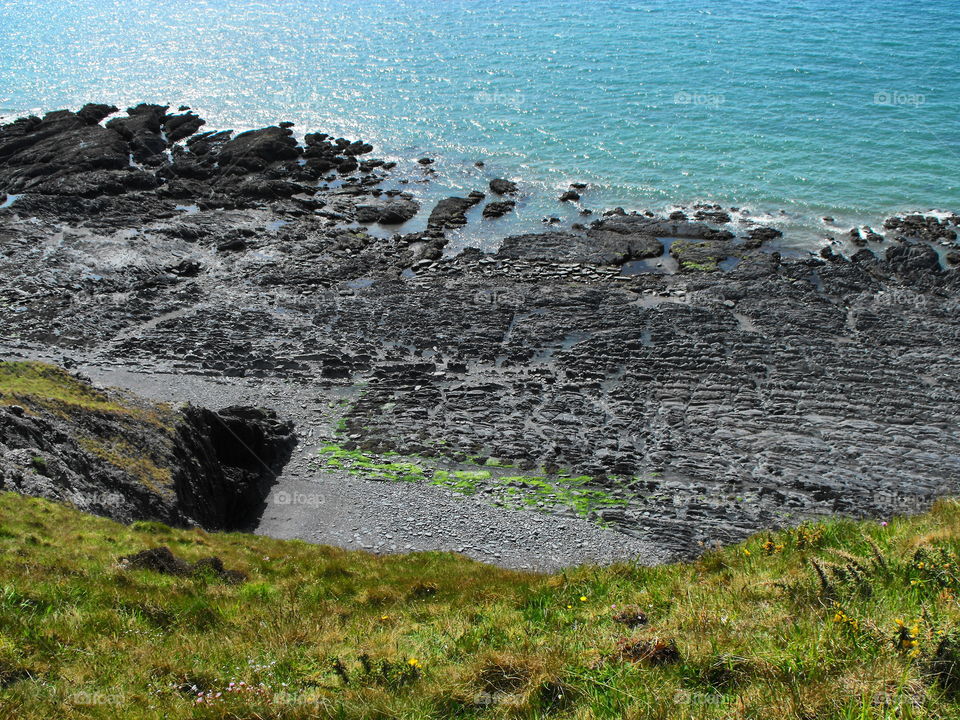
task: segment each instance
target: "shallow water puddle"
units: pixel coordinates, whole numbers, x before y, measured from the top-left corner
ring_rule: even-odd
[[[670,255],[671,246],[678,238],[670,237],[666,238],[658,238],[663,246],[663,253],[658,257],[639,260],[633,260],[623,264],[621,268],[621,275],[626,276],[646,274],[675,274],[679,269],[679,262]]]

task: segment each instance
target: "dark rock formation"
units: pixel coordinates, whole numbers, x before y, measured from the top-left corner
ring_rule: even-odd
[[[174,446],[182,465],[193,471],[174,475],[179,510],[204,527],[226,529],[245,526],[254,518],[262,500],[277,474],[286,462],[295,443],[292,424],[278,419],[275,411],[246,407],[229,407],[218,412],[187,405],[182,412],[183,421],[177,425],[177,440]]]
[[[404,223],[413,218],[421,207],[411,196],[405,194],[400,196],[390,197],[372,198],[356,205],[356,215],[357,221],[363,224],[378,223],[386,225],[395,225]]]
[[[187,112],[187,114],[167,116],[163,126],[167,136],[168,141],[174,143],[184,139],[195,133],[207,122],[195,114]]]
[[[516,183],[512,181],[504,179],[492,179],[489,184],[490,190],[494,193],[499,195],[512,194],[518,192],[518,187]]]
[[[711,206],[697,206],[694,218],[699,221],[703,221],[718,224],[725,224],[731,222],[731,216],[718,205]]]
[[[931,246],[924,244],[907,242],[892,246],[886,251],[886,258],[888,270],[907,281],[920,282],[939,272],[941,269],[939,256]]]
[[[750,230],[746,241],[743,246],[748,249],[755,249],[760,247],[765,243],[779,238],[783,235],[782,231],[768,227],[758,227]]]
[[[950,227],[950,221],[931,216],[916,215],[899,216],[888,218],[884,223],[884,228],[893,231],[897,239],[910,239],[934,242],[941,240],[953,241],[957,238],[956,221],[953,222],[954,227]]]
[[[111,119],[105,127],[116,132],[128,142],[134,161],[154,165],[163,161],[159,156],[168,148],[168,140],[161,135],[166,116],[167,106],[142,104],[128,110],[128,116]]]
[[[589,225],[510,237],[496,250],[443,257],[445,229],[461,227],[480,195],[443,200],[433,209],[427,232],[374,235],[354,223],[386,220],[401,220],[413,210],[406,198],[377,188],[383,166],[361,158],[370,147],[314,132],[300,149],[281,125],[250,134],[196,132],[158,155],[160,166],[129,162],[137,137],[150,150],[158,110],[108,128],[98,125],[111,108],[89,106],[79,113],[56,113],[0,128],[0,188],[22,196],[0,213],[0,337],[7,352],[48,352],[103,368],[121,366],[134,375],[164,372],[235,388],[276,381],[296,407],[337,405],[346,398],[342,427],[327,430],[343,445],[455,460],[479,456],[511,460],[511,475],[561,469],[591,478],[582,489],[605,493],[613,503],[590,516],[676,556],[694,555],[712,543],[822,515],[887,516],[923,509],[938,496],[957,492],[960,321],[955,236],[958,218],[914,216],[889,219],[882,242],[867,229],[856,234],[867,245],[848,258],[845,242],[821,249],[819,256],[784,252],[777,229],[753,227],[745,238],[712,226],[722,209],[709,206],[662,217],[614,209]],[[217,434],[219,424],[263,425],[263,438],[283,435],[268,418],[183,412],[183,431],[165,434],[170,445],[151,461],[158,467],[180,468],[155,492],[70,440],[59,419],[7,409],[1,411],[6,485],[68,500],[99,513],[229,526],[257,496],[257,469],[241,446]],[[127,499],[119,510],[85,497],[103,486]],[[507,505],[513,496],[491,480],[477,495]],[[627,275],[623,264],[646,259],[664,272]],[[83,427],[111,431],[109,421],[90,416]],[[260,440],[239,436],[270,458]],[[192,475],[182,459],[207,469]],[[573,513],[544,503],[542,512]]]
[[[489,202],[483,209],[483,217],[488,218],[498,218],[512,211],[516,204],[514,201]]]
[[[306,148],[298,146],[289,122],[236,135],[229,131],[197,133],[206,121],[192,113],[169,114],[167,106],[141,104],[100,126],[99,122],[117,109],[108,105],[88,105],[75,113],[66,110],[49,113],[42,118],[26,118],[0,128],[0,189],[20,196],[18,211],[77,218],[110,215],[114,217],[162,217],[174,212],[179,200],[188,199],[207,208],[233,209],[300,196],[299,207],[324,204],[313,200],[319,177],[334,170],[344,176],[359,170],[364,178],[344,183],[345,187],[374,185],[382,179],[373,172],[389,165],[381,161],[356,159],[374,149],[366,143],[316,133],[305,136]],[[385,214],[387,224],[398,223],[410,212],[408,204],[397,201]]]
[[[90,184],[94,189],[75,193],[89,196],[106,179],[116,178],[118,183],[123,184],[122,177],[131,174],[129,163],[130,148],[118,133],[91,122],[101,111],[79,115],[66,111],[49,112],[43,119],[29,117],[0,128],[0,184],[8,193],[69,194],[71,186],[65,185],[64,180],[78,173],[98,173]]]
[[[451,229],[461,227],[467,223],[466,212],[483,199],[483,193],[472,194],[466,198],[452,197],[440,201],[433,210],[428,220],[428,228],[439,229]]]
[[[174,555],[168,547],[162,546],[141,551],[132,555],[124,556],[119,559],[119,567],[126,570],[130,569],[147,570],[167,575],[180,576],[209,574],[225,582],[232,584],[242,583],[248,577],[240,571],[226,569],[221,559],[215,556],[200,559],[194,563],[189,563]]]
[[[109,412],[69,407],[47,410],[41,405],[32,405],[27,412],[17,406],[0,406],[0,489],[71,503],[84,510],[122,521],[156,520],[175,525],[196,524],[209,529],[245,529],[256,519],[262,499],[295,444],[291,423],[280,422],[272,411],[234,407],[218,412],[187,406],[179,412],[145,406],[128,411]]]

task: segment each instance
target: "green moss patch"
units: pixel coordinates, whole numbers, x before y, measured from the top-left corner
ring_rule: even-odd
[[[485,490],[491,502],[507,506],[551,510],[569,510],[584,518],[600,510],[627,506],[626,500],[612,495],[608,491],[588,486],[591,480],[588,476],[570,477],[562,471],[531,476],[512,474],[508,463],[480,458],[474,458],[482,463],[473,469],[449,467],[450,463],[442,459],[411,458],[403,459],[395,453],[387,453],[379,456],[359,450],[347,450],[338,445],[330,445],[318,450],[317,462],[320,467],[329,470],[341,470],[371,480],[398,482],[422,482],[444,487],[466,495],[472,495]]]

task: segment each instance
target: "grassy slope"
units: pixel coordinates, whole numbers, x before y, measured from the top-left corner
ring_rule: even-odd
[[[516,717],[741,718],[960,718],[960,703],[943,689],[937,650],[960,624],[960,577],[954,552],[960,551],[960,504],[946,500],[928,515],[881,524],[840,521],[755,539],[708,555],[695,563],[658,567],[582,568],[551,576],[513,573],[440,552],[386,557],[246,535],[174,530],[150,523],[127,527],[44,501],[0,493],[0,718]],[[118,421],[164,425],[168,412],[94,391],[54,367],[32,363],[0,363],[0,402],[67,417],[95,411]],[[211,576],[175,577],[118,568],[118,557],[162,544],[190,562],[212,554],[250,576],[244,584],[228,585]],[[648,623],[631,629],[615,617],[645,612]]]
[[[72,409],[116,413],[131,414],[131,407],[120,403],[72,376],[63,369],[45,363],[29,361],[2,361],[0,365],[0,405],[23,404],[29,409],[44,409],[56,411],[62,415]]]
[[[960,704],[946,694],[933,674],[935,649],[960,621],[955,591],[960,583],[952,557],[915,557],[922,548],[960,549],[960,504],[947,500],[927,515],[880,524],[842,521],[749,541],[708,555],[696,563],[657,567],[582,568],[547,577],[495,569],[450,554],[430,553],[386,557],[254,536],[168,529],[152,523],[127,527],[40,500],[0,493],[0,686],[0,716],[25,718],[80,717],[180,718],[435,717],[827,718],[960,717]],[[250,574],[245,584],[227,585],[208,576],[178,578],[117,568],[118,556],[163,544],[188,561],[218,554],[227,566]],[[673,639],[681,657],[661,664],[632,657],[630,639]],[[613,618],[630,604],[648,615],[648,624],[631,630]],[[223,694],[211,703],[196,703],[193,689]],[[826,587],[809,562],[818,557]],[[228,692],[231,682],[255,689]]]

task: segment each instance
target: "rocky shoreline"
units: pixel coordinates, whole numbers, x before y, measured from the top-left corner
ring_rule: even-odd
[[[274,487],[259,527],[266,533],[383,551],[445,549],[516,567],[553,568],[580,562],[638,558],[647,563],[687,557],[757,531],[833,514],[878,518],[923,510],[937,497],[957,492],[960,454],[956,412],[960,380],[957,215],[891,217],[881,229],[858,228],[810,258],[785,257],[775,228],[731,229],[729,209],[705,205],[663,217],[614,209],[539,233],[507,237],[494,252],[448,250],[450,235],[509,214],[524,188],[498,178],[469,194],[425,208],[366,143],[308,133],[300,143],[287,123],[247,133],[210,132],[195,114],[147,104],[118,115],[112,107],[93,105],[0,126],[0,356],[50,359],[160,400],[265,405],[294,420],[302,443]],[[418,471],[388,478],[399,458]]]

